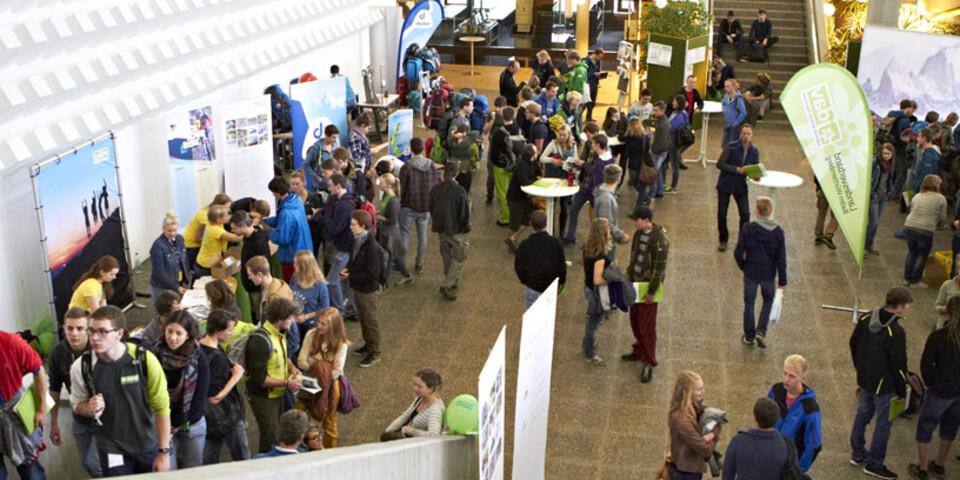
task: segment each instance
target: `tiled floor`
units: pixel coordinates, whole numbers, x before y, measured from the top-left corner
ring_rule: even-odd
[[[770,328],[766,351],[741,345],[742,277],[730,253],[716,252],[716,196],[714,188],[718,169],[693,165],[682,173],[679,192],[656,202],[656,221],[666,227],[672,245],[666,278],[667,300],[660,310],[658,332],[660,364],[650,384],[639,383],[639,365],[618,360],[632,342],[627,316],[619,314],[599,328],[599,354],[610,360],[606,367],[586,365],[580,353],[585,307],[581,261],[571,248],[567,291],[559,297],[546,471],[548,479],[597,480],[652,477],[667,446],[666,413],[673,381],[679,370],[699,371],[706,383],[706,403],[729,411],[731,423],[723,433],[722,449],[735,431],[752,427],[752,405],[779,377],[781,361],[789,354],[800,353],[811,361],[810,386],[817,391],[823,415],[824,448],[811,473],[818,480],[861,478],[860,471],[849,465],[849,432],[855,408],[854,379],[847,342],[852,328],[849,314],[823,310],[820,304],[851,305],[855,295],[867,306],[877,305],[887,288],[899,283],[906,246],[892,235],[904,218],[893,204],[885,211],[876,246],[883,255],[866,259],[862,279],[839,233],[837,252],[814,246],[815,196],[808,164],[791,132],[771,131],[759,126],[754,139],[767,166],[803,176],[803,187],[778,193],[775,217],[787,234],[789,279],[781,324]],[[361,369],[351,354],[346,370],[360,397],[362,407],[339,420],[342,445],[370,442],[411,401],[410,378],[418,368],[433,367],[444,376],[443,398],[448,400],[461,393],[476,394],[477,376],[502,324],[507,326],[507,472],[512,462],[512,425],[523,291],[513,272],[513,258],[502,241],[507,231],[494,225],[497,208],[484,204],[484,175],[474,178],[471,244],[459,300],[447,303],[437,292],[442,273],[436,238],[430,235],[426,270],[412,285],[390,288],[380,299],[384,360],[370,369]],[[932,306],[937,290],[914,290],[916,304],[905,322],[911,369],[918,370],[921,348],[934,319]],[[896,420],[888,454],[888,466],[906,477],[906,464],[915,459],[915,420]],[[498,69],[483,66],[484,75],[472,83],[491,98]],[[621,226],[633,233],[625,216],[636,195],[627,189],[621,195]],[[710,129],[710,156],[718,156],[720,128]],[[447,76],[458,88],[465,83],[456,66],[445,66]],[[936,249],[949,249],[947,232],[937,236]],[[360,342],[359,324],[348,324],[350,339]],[[960,478],[960,463],[948,464],[950,478]],[[736,209],[730,215],[733,239],[736,235]],[[627,247],[618,250],[620,264],[627,262]],[[762,188],[751,187],[751,198],[765,193]]]

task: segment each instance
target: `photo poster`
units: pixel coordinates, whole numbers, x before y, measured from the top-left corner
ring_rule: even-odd
[[[323,137],[324,128],[330,124],[335,124],[340,132],[339,144],[345,146],[348,133],[348,126],[346,102],[346,77],[335,77],[296,84],[290,86],[290,95],[303,109],[291,109],[293,127],[294,169],[300,169],[303,165],[310,147]],[[313,188],[311,178],[307,175],[308,188]]]
[[[867,25],[865,29],[856,76],[868,101],[871,110],[882,117],[892,110],[898,110],[900,100],[911,99],[917,102],[918,107],[915,115],[920,119],[929,111],[940,112],[942,118],[949,112],[960,112],[960,37],[952,35],[942,35]]]
[[[545,480],[545,456],[547,440],[552,365],[558,286],[558,279],[554,281],[524,314],[522,320],[515,409],[512,478],[530,480]]]
[[[271,107],[269,94],[262,97],[218,105],[219,121],[223,121],[223,140],[219,143],[222,145],[225,191],[233,199],[248,197],[271,200],[272,196],[267,187],[269,181],[274,175]]]
[[[650,65],[655,65],[667,67],[671,67],[672,54],[673,46],[654,42],[650,42],[649,45],[647,63]]]
[[[500,331],[481,372],[478,381],[478,396],[480,411],[480,434],[478,443],[480,467],[480,480],[504,480],[504,450],[505,424],[504,420],[505,390],[505,343],[506,325]]]
[[[106,255],[111,255],[119,261],[120,271],[113,283],[113,295],[107,302],[122,308],[134,301],[130,280],[121,215],[114,143],[112,137],[105,137],[61,156],[58,160],[33,167],[34,182],[43,223],[48,266],[52,283],[54,310],[59,323],[67,309],[76,283],[97,260]]]
[[[413,136],[413,111],[410,109],[401,109],[390,114],[388,118],[388,136],[389,140],[388,153],[396,157],[405,162],[410,159],[411,155],[410,148],[410,141]]]
[[[174,203],[173,210],[184,226],[200,208],[210,202],[215,194],[222,191],[222,182],[218,176],[215,164],[218,152],[216,145],[215,120],[212,107],[208,105],[190,109],[170,119],[167,123],[167,137],[170,172]]]

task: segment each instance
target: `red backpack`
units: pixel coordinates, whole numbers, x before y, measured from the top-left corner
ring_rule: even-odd
[[[370,233],[375,236],[377,232],[377,215],[378,213],[376,207],[371,202],[367,200],[361,195],[356,195],[354,198],[354,205],[356,210],[362,210],[367,212],[371,218],[371,226]]]
[[[438,127],[440,119],[443,117],[447,110],[449,91],[442,86],[434,89],[428,97],[423,108],[424,114],[424,124],[429,128],[434,130]]]

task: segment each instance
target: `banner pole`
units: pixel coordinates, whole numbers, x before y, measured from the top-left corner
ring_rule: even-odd
[[[126,217],[125,215],[121,180],[120,175],[119,158],[116,153],[115,134],[111,129],[107,134],[112,141],[111,145],[114,155],[114,166],[117,183],[118,201],[120,212],[121,232],[123,240],[123,247],[129,271],[129,278],[128,285],[131,291],[131,304],[124,307],[123,310],[126,311],[130,308],[136,308],[145,309],[146,306],[137,302],[137,294],[135,286],[134,272],[134,266],[130,251],[129,244]]]
[[[40,234],[40,238],[41,252],[44,266],[43,270],[45,277],[44,285],[47,289],[48,302],[52,320],[56,322],[58,338],[60,335],[60,322],[57,315],[52,275],[49,266],[48,258],[47,239],[44,225],[43,210],[36,178],[39,176],[42,167],[39,163],[30,167],[30,176],[33,190],[35,205],[35,211]],[[59,162],[61,157],[59,155],[52,161]]]

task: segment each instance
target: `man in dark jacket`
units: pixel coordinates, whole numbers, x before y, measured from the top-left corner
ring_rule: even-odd
[[[260,306],[261,300],[261,290],[259,286],[253,283],[246,274],[247,261],[257,256],[271,257],[268,234],[261,229],[259,225],[255,225],[250,214],[245,211],[239,211],[231,215],[230,222],[231,230],[244,238],[241,249],[241,285],[250,297],[250,301],[252,318],[257,319],[261,318]]]
[[[735,11],[729,10],[725,19],[721,20],[716,44],[716,51],[718,55],[722,55],[722,47],[727,44],[737,46],[741,41],[743,34],[742,24],[735,17]]]
[[[469,244],[467,235],[470,231],[470,208],[467,192],[455,181],[459,172],[455,163],[445,165],[443,182],[433,187],[430,192],[430,211],[433,231],[439,234],[440,250],[443,261],[445,278],[439,290],[446,299],[451,301],[456,300],[460,277],[467,255]]]
[[[655,126],[654,138],[651,144],[651,160],[655,169],[659,172],[663,164],[666,160],[670,150],[673,146],[673,142],[671,132],[670,121],[666,112],[667,108],[666,103],[662,101],[658,101],[654,105],[652,113],[654,118]],[[662,175],[658,175],[657,179],[648,195],[653,198],[661,198],[663,194],[664,184],[664,179]]]
[[[756,344],[759,348],[766,348],[765,336],[777,285],[783,290],[787,283],[785,238],[783,229],[772,219],[774,207],[773,202],[770,198],[761,196],[756,201],[757,220],[741,228],[734,254],[738,267],[744,272],[744,284],[743,343],[750,345]],[[760,287],[763,300],[759,323],[754,322],[757,287]],[[776,279],[780,280],[775,284]]]
[[[372,219],[368,212],[361,210],[354,210],[351,215],[349,227],[354,240],[350,253],[350,259],[345,270],[338,273],[341,279],[348,280],[356,302],[356,306],[364,345],[353,352],[364,356],[359,365],[361,367],[368,367],[380,361],[380,346],[379,323],[377,317],[377,299],[380,289],[380,279],[384,262],[382,250],[371,233]]]
[[[759,163],[759,152],[752,144],[752,128],[748,123],[741,126],[740,140],[727,144],[717,164],[717,168],[721,170],[716,187],[718,194],[718,211],[719,251],[726,251],[729,234],[727,226],[727,213],[731,196],[733,196],[737,206],[740,218],[740,230],[749,220],[748,189],[744,167],[750,165],[755,165]]]
[[[521,243],[516,253],[514,267],[519,280],[525,287],[525,309],[528,309],[555,279],[559,278],[559,289],[564,288],[566,277],[566,262],[563,247],[557,239],[545,231],[547,220],[545,213],[541,210],[535,210],[529,218],[534,232]]]
[[[427,243],[428,224],[430,220],[429,195],[431,188],[437,184],[439,179],[439,170],[436,164],[424,156],[424,141],[417,137],[412,137],[410,143],[412,157],[401,168],[399,181],[401,210],[400,215],[400,233],[404,254],[408,249],[411,223],[416,223],[417,242],[417,250],[415,260],[415,270],[418,274],[423,272],[423,264]],[[400,260],[405,263],[405,257]]]
[[[587,120],[592,119],[593,110],[595,106],[599,88],[600,80],[607,77],[607,72],[602,72],[602,67],[601,63],[605,54],[604,49],[598,48],[591,52],[585,62],[587,69],[587,83],[590,89],[590,94],[589,98],[584,98],[586,113]]]
[[[886,292],[885,305],[860,316],[849,342],[853,363],[856,370],[859,393],[858,406],[851,434],[852,457],[850,462],[854,465],[864,465],[864,472],[876,477],[886,479],[896,479],[897,475],[889,470],[884,464],[886,449],[892,425],[889,415],[890,402],[896,397],[904,398],[906,394],[907,357],[905,332],[899,321],[914,302],[910,291],[903,287],[894,287]],[[865,431],[868,424],[875,415],[876,423],[869,452],[865,447]]]
[[[697,77],[693,75],[689,75],[686,79],[685,85],[675,95],[685,96],[686,102],[686,111],[688,116],[688,120],[692,128],[693,117],[694,113],[703,110],[704,102],[700,93],[696,88]],[[674,112],[669,111],[667,115],[668,116]],[[672,110],[672,102],[671,107],[669,110]]]
[[[900,136],[904,131],[909,129],[914,121],[913,116],[916,108],[912,100],[905,99],[900,101],[900,106],[899,110],[891,110],[886,117],[892,118],[893,125],[890,129],[890,138],[881,139],[884,141],[892,141],[895,148],[895,158],[892,185],[888,198],[891,200],[899,200],[905,184],[907,169],[910,163],[907,153],[907,142]]]
[[[518,96],[519,90],[525,85],[522,81],[518,86],[515,80],[514,75],[519,72],[520,66],[518,61],[511,59],[505,69],[501,72],[499,80],[499,94],[507,99],[507,105],[515,107],[518,105]]]
[[[781,435],[774,426],[779,416],[779,408],[775,402],[767,398],[759,398],[756,402],[753,410],[757,428],[738,432],[729,442],[723,462],[723,480],[779,479],[789,462],[796,466],[796,451],[792,441]]]
[[[353,235],[350,230],[351,214],[356,208],[354,197],[347,192],[348,179],[340,174],[334,174],[330,179],[330,198],[325,206],[320,218],[321,227],[325,242],[331,242],[333,249],[333,254],[328,260],[330,264],[330,268],[326,275],[331,305],[339,310],[343,315],[350,316],[355,315],[355,305],[348,306],[351,310],[348,314],[345,300],[350,298],[349,287],[347,283],[341,280],[340,273],[346,266],[350,258],[350,254],[353,244]]]
[[[630,307],[630,325],[636,341],[631,352],[620,356],[625,361],[643,361],[641,376],[642,383],[649,382],[652,377],[652,369],[657,365],[656,354],[656,323],[658,304],[655,298],[657,291],[661,290],[666,270],[669,248],[669,244],[664,227],[653,222],[653,210],[647,206],[637,206],[633,212],[627,215],[633,221],[636,228],[631,245],[631,253],[627,274],[631,282],[647,282],[647,293],[638,302]]]
[[[746,42],[747,48],[741,49],[739,56],[741,62],[746,61],[745,57],[751,45],[761,45],[764,49],[768,49],[774,45],[779,39],[772,34],[772,23],[768,18],[766,10],[761,7],[758,11],[758,18],[752,22],[749,37]]]

